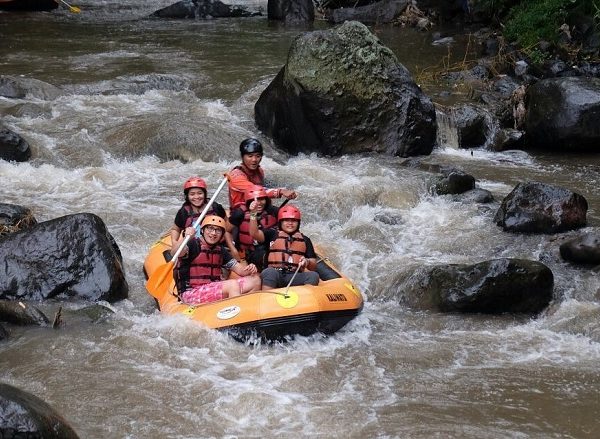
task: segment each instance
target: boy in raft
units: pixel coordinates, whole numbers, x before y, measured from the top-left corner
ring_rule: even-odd
[[[254,186],[245,192],[245,204],[239,206],[231,211],[229,221],[233,227],[232,233],[239,255],[248,262],[256,265],[259,271],[263,269],[265,264],[266,249],[265,245],[261,245],[252,238],[249,231],[250,223],[250,215],[249,206],[251,202],[256,201],[255,215],[257,219],[258,229],[265,230],[277,226],[277,220],[278,208],[272,205],[265,189],[260,186]]]
[[[264,171],[260,165],[263,155],[263,146],[259,140],[252,138],[247,138],[241,142],[239,149],[242,159],[242,163],[231,170],[228,174],[229,192],[230,210],[245,204],[244,196],[245,192],[256,185],[264,187],[265,183]],[[266,189],[267,198],[279,198],[284,197],[288,199],[295,199],[297,195],[295,191],[284,188]]]
[[[278,227],[260,231],[257,220],[258,202],[252,201],[249,206],[250,214],[250,235],[259,243],[269,243],[269,251],[267,260],[268,266],[260,273],[263,285],[263,290],[285,287],[291,280],[298,267],[300,269],[290,285],[319,285],[319,275],[316,271],[317,261],[313,245],[310,239],[299,231],[301,216],[301,212],[297,207],[290,205],[280,208],[278,214]]]
[[[185,233],[193,236],[181,252],[174,274],[180,298],[185,304],[194,305],[215,301],[255,291],[260,289],[261,283],[256,266],[252,264],[244,266],[236,261],[222,244],[226,228],[225,219],[215,215],[208,215],[203,220],[201,226],[201,237],[197,239],[195,229],[191,227],[186,228]],[[241,277],[236,279],[222,280],[222,268],[229,269]],[[184,240],[183,236],[179,241],[175,242],[171,250],[173,255]]]
[[[182,231],[191,226],[201,214],[208,201],[207,190],[207,186],[205,180],[197,176],[189,177],[185,182],[183,186],[184,200],[183,204],[176,214],[173,226],[170,230],[172,244],[180,239]],[[207,211],[207,215],[216,215],[226,220],[226,214],[225,210],[221,204],[217,202],[213,202],[210,209]],[[237,250],[234,245],[231,233],[226,232],[225,241],[233,256],[237,258]],[[195,233],[199,238],[199,232]]]

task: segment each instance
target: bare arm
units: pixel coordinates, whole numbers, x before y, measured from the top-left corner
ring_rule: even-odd
[[[170,251],[171,255],[174,255],[184,240],[186,235],[195,236],[195,229],[192,227],[188,227],[184,234],[180,234],[174,241],[172,238],[172,246]],[[179,258],[187,256],[188,252],[187,245],[181,252]],[[173,233],[172,236],[173,238]]]
[[[246,276],[255,274],[258,272],[257,267],[253,264],[244,265],[239,263],[236,263],[231,269],[233,272],[240,276]]]
[[[300,261],[299,262],[299,266],[307,270],[314,271],[316,270],[317,263],[317,259],[315,258],[309,258],[301,257]]]
[[[257,205],[256,200],[250,203],[249,209],[250,213],[249,224],[249,232],[252,238],[261,244],[265,241],[265,237],[263,231],[259,229],[257,219],[256,207]]]
[[[294,199],[297,197],[297,193],[295,191],[284,188],[280,188],[276,189],[266,189],[267,196],[270,198],[279,198],[284,197],[288,199]]]
[[[170,230],[171,242],[174,243],[180,239],[181,235],[182,229],[177,226],[174,223]]]
[[[228,248],[232,256],[239,262],[241,258],[238,251],[235,247],[233,240],[232,235],[228,230],[226,233],[225,231],[225,241]]]

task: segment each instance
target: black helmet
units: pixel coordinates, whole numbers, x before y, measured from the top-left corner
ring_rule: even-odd
[[[263,149],[262,145],[260,141],[254,138],[247,138],[240,143],[240,152],[242,156],[246,154],[257,153],[263,154]]]

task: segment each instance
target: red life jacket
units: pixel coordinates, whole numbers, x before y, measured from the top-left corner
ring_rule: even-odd
[[[238,229],[239,233],[238,239],[239,241],[240,249],[247,250],[253,250],[255,246],[254,241],[249,232],[250,213],[245,205],[239,207],[244,213],[244,217]],[[273,227],[277,224],[277,218],[271,214],[265,211],[263,211],[257,222],[259,230],[264,230]]]
[[[247,176],[248,180],[256,185],[260,186],[264,186],[264,170],[259,166],[255,172],[251,172],[245,167],[247,166],[239,165],[232,169],[237,169],[243,172]]]
[[[191,226],[197,220],[201,213],[202,212],[195,212],[190,204],[185,204],[183,207],[187,215],[186,218],[184,229]],[[214,203],[208,211],[206,215],[212,215],[221,216],[216,213],[214,208]]]
[[[190,262],[189,271],[189,284],[191,287],[222,280],[221,279],[221,269],[223,262],[222,249],[221,245],[209,246],[201,238],[200,253]]]
[[[259,186],[264,186],[264,170],[259,166],[255,172],[250,172],[246,167],[242,165],[238,165],[232,169],[229,174],[234,175],[240,172],[244,174],[249,182]],[[229,187],[229,192],[230,208],[232,209],[240,206],[244,204],[244,190],[237,189],[230,184]]]
[[[285,232],[279,231],[276,239],[270,243],[268,258],[268,266],[276,268],[284,268],[290,271],[295,271],[299,263],[301,257],[305,256],[306,252],[306,244],[303,235],[297,231],[291,235],[289,235]]]

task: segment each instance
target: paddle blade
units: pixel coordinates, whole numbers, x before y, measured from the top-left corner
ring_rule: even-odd
[[[79,7],[73,6],[68,3],[64,0],[55,0],[56,3],[62,3],[69,8],[70,12],[75,13],[80,13],[81,11],[81,9]]]
[[[154,298],[159,299],[166,293],[169,287],[172,280],[172,271],[175,262],[171,261],[159,267],[148,279],[146,286],[147,291],[151,294]]]

